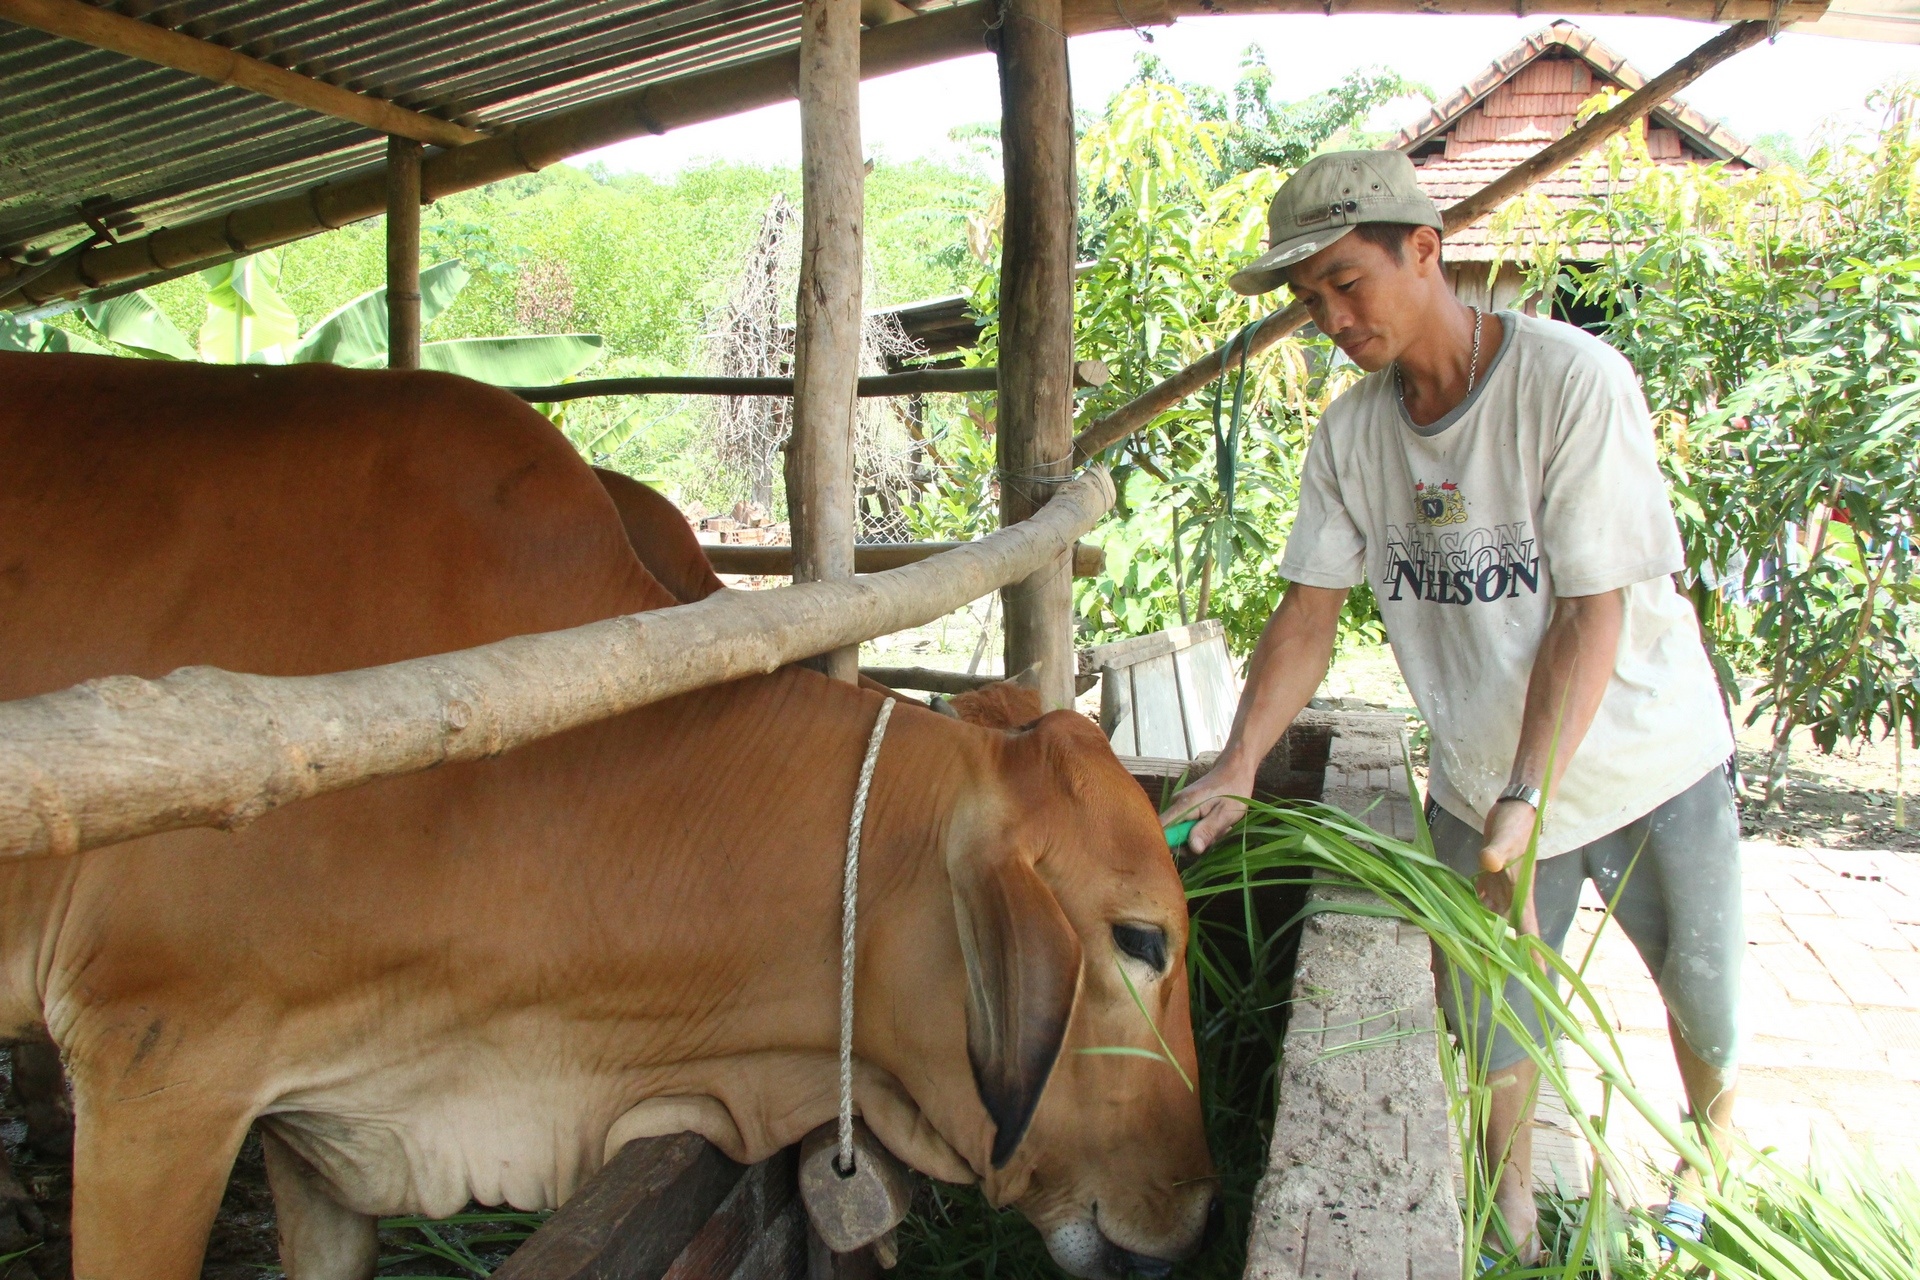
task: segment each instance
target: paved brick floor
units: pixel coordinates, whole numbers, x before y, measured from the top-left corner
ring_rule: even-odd
[[[1748,1036],[1737,1124],[1755,1145],[1775,1147],[1790,1163],[1804,1163],[1811,1145],[1841,1138],[1870,1147],[1883,1165],[1920,1172],[1920,854],[1802,848],[1744,841],[1748,937],[1744,1016]],[[1617,927],[1601,937],[1587,972],[1620,1038],[1634,1080],[1676,1114],[1683,1094],[1666,1037],[1663,1006],[1636,952]],[[1584,1160],[1564,1110],[1542,1107],[1536,1153],[1536,1172],[1573,1190],[1586,1187]],[[1645,1121],[1616,1101],[1610,1131],[1625,1136],[1638,1164],[1671,1162],[1665,1146]],[[1575,959],[1585,952],[1603,912],[1590,886],[1566,954]],[[1579,1077],[1582,1104],[1590,1114],[1599,1106],[1600,1089],[1590,1070]],[[1659,1198],[1658,1180],[1640,1166],[1642,1202]]]

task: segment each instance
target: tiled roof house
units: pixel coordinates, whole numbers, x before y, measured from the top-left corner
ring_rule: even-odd
[[[1530,36],[1396,137],[1391,145],[1411,154],[1422,186],[1442,208],[1480,188],[1573,128],[1580,105],[1610,86],[1635,91],[1648,79],[1593,35],[1568,22],[1558,21]],[[1648,149],[1656,164],[1683,165],[1725,161],[1729,169],[1757,168],[1764,162],[1720,124],[1675,100],[1656,110],[1647,123]],[[1520,302],[1522,270],[1509,262],[1500,267],[1489,296],[1489,265],[1512,254],[1491,241],[1486,219],[1448,238],[1444,253],[1458,293],[1468,302],[1507,308]],[[1573,206],[1584,194],[1577,165],[1536,183],[1530,190],[1561,206]],[[1573,245],[1565,256],[1576,260],[1586,255]]]

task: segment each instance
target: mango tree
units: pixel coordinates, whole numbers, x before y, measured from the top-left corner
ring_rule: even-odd
[[[1651,163],[1641,134],[1621,140],[1584,170],[1591,198],[1535,236],[1533,283],[1542,293],[1600,306],[1607,340],[1635,363],[1647,393],[1688,556],[1688,583],[1731,703],[1741,698],[1735,667],[1758,674],[1747,723],[1770,719],[1767,803],[1781,801],[1793,730],[1804,726],[1822,750],[1888,733],[1914,741],[1920,694],[1920,595],[1916,594],[1913,538],[1920,515],[1920,154],[1905,123],[1912,103],[1888,101],[1889,127],[1869,145],[1837,144],[1813,154],[1804,173],[1782,168],[1736,174],[1714,167],[1661,167]],[[1605,245],[1600,262],[1572,267],[1559,261],[1566,244]]]

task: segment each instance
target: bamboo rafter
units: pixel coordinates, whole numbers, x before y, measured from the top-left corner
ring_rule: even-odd
[[[0,18],[61,38],[166,67],[360,125],[375,132],[448,148],[475,142],[485,136],[478,131],[305,75],[207,40],[72,0],[0,0]]]

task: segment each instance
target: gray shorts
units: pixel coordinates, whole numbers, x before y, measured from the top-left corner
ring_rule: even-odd
[[[1719,767],[1648,814],[1581,848],[1539,861],[1536,867],[1535,903],[1543,940],[1559,951],[1578,908],[1582,882],[1591,878],[1603,900],[1616,903],[1615,918],[1644,960],[1683,1039],[1697,1057],[1715,1067],[1732,1068],[1737,1061],[1740,976],[1745,942],[1741,886],[1738,820],[1726,772]],[[1482,833],[1430,802],[1427,814],[1438,860],[1469,880],[1477,874]],[[1457,1036],[1464,1031],[1450,970],[1435,952],[1439,1001]],[[1494,1027],[1489,1065],[1494,1071],[1514,1064],[1527,1055],[1504,1028]],[[1468,1043],[1484,1054],[1492,1011],[1465,991],[1469,1021],[1475,1024]],[[1532,1001],[1517,984],[1509,981],[1506,998],[1540,1043],[1545,1043]]]

